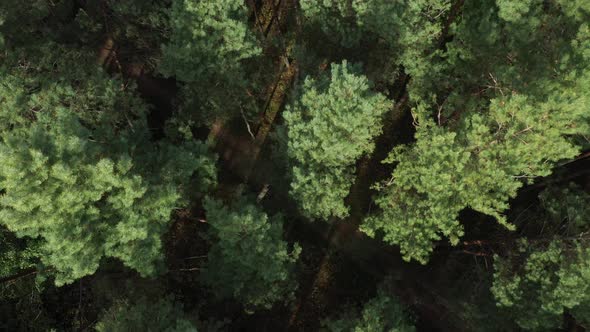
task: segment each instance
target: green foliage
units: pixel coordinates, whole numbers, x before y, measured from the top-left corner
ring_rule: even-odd
[[[4,58],[0,58],[0,94],[2,98],[0,102],[0,133],[9,130],[14,132],[34,121],[38,114],[55,114],[57,110],[65,108],[74,113],[85,123],[96,128],[103,135],[107,135],[112,128],[126,125],[147,111],[147,107],[134,92],[133,84],[126,89],[120,89],[128,83],[120,80],[110,79],[107,74],[95,66],[93,57],[82,50],[73,49],[51,42],[45,42],[25,49],[19,48],[12,50]]]
[[[116,257],[145,276],[156,272],[154,264],[162,258],[160,237],[166,230],[171,211],[183,203],[179,187],[188,180],[194,171],[198,171],[203,180],[203,190],[214,181],[214,168],[205,146],[194,143],[178,146],[161,143],[156,145],[138,146],[146,140],[133,142],[134,137],[119,135],[116,141],[96,141],[102,139],[81,125],[78,118],[66,111],[61,111],[56,118],[40,114],[38,121],[32,124],[26,133],[6,134],[0,146],[0,155],[4,162],[0,167],[0,186],[6,193],[0,197],[0,216],[3,224],[20,237],[43,238],[44,242],[41,247],[43,251],[42,262],[56,270],[56,284],[64,284],[94,272],[103,256]]]
[[[165,140],[151,143],[146,118],[147,105],[135,94],[132,84],[111,78],[94,64],[94,54],[47,40],[23,47],[12,47],[0,61],[0,160],[0,222],[19,237],[40,238],[41,263],[54,271],[57,284],[69,283],[96,270],[102,257],[116,257],[145,276],[156,273],[156,265],[162,258],[160,237],[166,231],[171,212],[186,203],[182,186],[186,185],[194,172],[198,172],[198,187],[204,192],[216,181],[213,161],[204,144],[193,141],[177,144]]]
[[[207,215],[207,220],[210,226],[209,234],[216,241],[209,252],[207,268],[203,272],[203,281],[212,288],[215,294],[222,298],[234,297],[249,309],[253,309],[258,307],[269,308],[275,303],[286,300],[292,297],[295,285],[292,273],[301,249],[297,244],[290,251],[286,242],[282,241],[283,223],[280,215],[269,218],[259,207],[247,202],[245,198],[240,198],[229,207],[225,207],[221,202],[206,197],[204,204]]]
[[[195,332],[198,330],[193,323],[186,318],[181,305],[175,302],[169,297],[162,298],[154,302],[142,297],[134,303],[123,301],[116,303],[108,310],[104,313],[95,327],[96,331],[100,332],[123,331],[169,332]]]
[[[355,161],[375,149],[372,139],[381,132],[381,120],[384,113],[390,108],[391,104],[383,95],[371,91],[369,80],[357,72],[355,68],[345,62],[340,65],[333,63],[330,77],[323,77],[317,81],[308,77],[304,83],[302,96],[283,113],[287,130],[287,153],[292,165],[291,194],[299,204],[304,214],[312,218],[328,219],[330,216],[343,217],[347,215],[348,209],[344,204],[344,199],[347,195],[354,179]]]
[[[223,328],[223,323],[197,321],[198,307],[214,312],[196,281],[200,278],[216,297],[241,302],[249,313],[291,299],[296,286],[294,272],[301,249],[284,241],[282,216],[270,217],[251,200],[229,196],[227,205],[207,197],[204,202],[208,223],[192,224],[193,215],[180,214],[166,249],[162,239],[178,209],[197,202],[216,184],[215,159],[206,145],[193,139],[193,131],[206,135],[204,125],[242,112],[247,119],[267,95],[272,110],[286,97],[294,99],[284,113],[280,148],[288,169],[286,179],[263,159],[268,151],[263,145],[252,180],[270,190],[269,204],[291,206],[283,197],[285,183],[303,215],[310,219],[344,218],[349,212],[345,202],[355,177],[357,162],[371,154],[385,114],[392,108],[384,93],[400,99],[387,145],[408,141],[404,112],[411,110],[416,129],[414,142],[395,147],[386,160],[394,169],[391,179],[375,186],[379,193],[361,230],[399,246],[404,258],[426,263],[436,243],[444,239],[459,244],[467,221],[457,218],[477,214],[476,220],[494,219],[517,234],[474,224],[476,239],[430,267],[437,280],[410,271],[399,276],[417,278],[416,282],[398,283],[412,287],[425,281],[450,317],[470,329],[510,330],[515,325],[534,331],[557,329],[565,320],[586,327],[590,322],[590,250],[588,243],[589,197],[578,173],[568,174],[581,184],[541,192],[537,206],[529,206],[528,193],[513,201],[520,189],[590,146],[590,2],[586,0],[301,0],[297,1],[189,0],[0,0],[0,277],[8,280],[0,285],[0,330],[82,329],[102,311],[98,331],[188,331]],[[327,331],[414,331],[409,313],[385,287],[363,306],[323,322]],[[162,271],[165,252],[172,267],[189,255],[209,255],[201,273],[170,273],[163,278],[145,279]],[[231,166],[242,160],[233,150],[249,146],[232,126],[225,126],[221,150]],[[169,92],[152,94],[153,70],[180,83],[177,103],[169,110]],[[128,267],[122,274],[105,270],[74,285],[59,288],[43,282],[49,276],[60,287],[95,272],[103,261],[120,261]],[[350,242],[354,259],[364,261],[381,248],[363,240]],[[172,298],[162,296],[170,286],[180,287],[191,310],[191,320]],[[493,249],[495,273],[473,266],[470,254],[485,255]],[[184,240],[200,227],[207,227],[211,247]],[[297,85],[298,73],[313,73],[332,62],[331,72]],[[152,136],[147,124],[169,116],[163,135]],[[106,40],[115,42],[104,69],[97,66],[97,51],[104,55]],[[323,253],[311,241],[304,261],[313,264]],[[142,95],[156,106],[153,110],[138,94],[130,76],[141,75]],[[334,274],[333,285],[348,285],[349,278]],[[352,273],[350,282],[364,282],[365,274]],[[342,59],[363,63],[363,73]],[[422,292],[416,288],[416,306],[423,306]],[[509,212],[509,202],[527,202]],[[467,250],[473,243],[480,244],[481,253]],[[240,317],[230,329],[245,328]],[[537,184],[562,181],[558,175]],[[260,42],[249,24],[260,30]],[[583,165],[581,159],[566,167]]]
[[[554,225],[558,225],[566,221],[567,228],[565,234],[578,234],[588,227],[590,215],[590,195],[581,190],[576,184],[571,183],[566,188],[551,187],[543,191],[539,196],[542,206],[547,213],[549,219]]]
[[[54,42],[76,44],[77,49],[87,49],[94,54],[108,38],[114,42],[116,57],[119,65],[131,62],[143,65],[144,69],[150,70],[156,67],[161,55],[160,45],[165,41],[169,33],[167,10],[170,0],[149,0],[145,1],[127,0],[84,1],[66,0],[49,1],[45,0],[36,0],[23,3],[17,0],[5,0],[0,5],[0,23],[0,35],[5,35],[8,46],[18,46],[29,47],[39,43]]]
[[[346,47],[356,47],[365,34],[371,34],[384,40],[392,46],[407,46],[403,49],[417,47],[411,43],[416,42],[423,45],[432,41],[432,37],[440,33],[439,18],[450,8],[450,1],[442,0],[421,0],[417,1],[397,0],[325,0],[321,1],[307,0],[301,0],[300,4],[306,18],[312,22],[319,25],[327,37],[334,39]]]
[[[5,41],[9,46],[20,45],[25,45],[38,37],[34,34],[43,34],[49,36],[54,36],[64,27],[64,21],[73,7],[73,0],[58,0],[54,1],[36,0],[23,3],[17,0],[7,0],[0,3],[0,35],[4,35]]]
[[[456,243],[462,234],[462,228],[456,219],[458,212],[466,206],[463,200],[471,197],[462,186],[462,174],[470,156],[456,145],[456,133],[448,133],[439,128],[433,127],[428,131],[418,130],[416,135],[417,143],[409,150],[403,147],[396,148],[389,157],[389,162],[395,161],[399,162],[392,176],[391,184],[381,188],[380,196],[376,199],[376,203],[384,211],[366,219],[361,229],[370,236],[375,236],[376,230],[384,230],[384,241],[400,245],[404,259],[408,260],[413,258],[425,263],[431,250],[431,242],[439,239],[438,231],[451,238],[451,243]]]
[[[492,291],[499,306],[509,309],[510,315],[514,317],[520,327],[531,330],[554,329],[561,325],[563,313],[566,309],[571,312],[578,321],[585,322],[590,322],[590,317],[587,310],[590,300],[590,249],[576,241],[570,246],[567,242],[556,239],[547,246],[540,247],[533,244],[529,244],[526,240],[521,243],[518,255],[505,259],[495,256],[495,265],[494,283]],[[515,270],[514,263],[519,262],[520,267]]]
[[[437,51],[445,22],[450,13],[451,1],[447,0],[326,0],[319,1],[313,0],[301,0],[300,4],[307,21],[320,28],[323,32],[326,38],[347,48],[362,46],[364,55],[369,57],[369,62],[375,62],[372,75],[373,80],[382,80],[392,83],[403,72],[410,75],[414,80],[424,82],[420,78],[433,70],[431,63],[434,59],[438,59],[439,51]]]
[[[496,306],[496,302],[490,290],[493,280],[493,269],[489,264],[488,257],[471,255],[460,249],[451,250],[450,255],[436,267],[433,266],[429,276],[436,275],[436,277],[431,279],[434,283],[427,287],[436,290],[436,298],[445,299],[445,309],[454,315],[453,321],[462,329],[468,331],[488,332],[507,331],[517,331],[515,320],[510,316],[505,314],[502,309]],[[475,254],[479,254],[481,250],[485,250],[485,243],[477,249],[472,247]]]
[[[11,233],[5,229],[0,229],[0,277],[6,277],[14,275],[23,270],[34,267],[37,262],[39,254],[38,244],[34,241],[23,241],[18,239]]]
[[[219,75],[230,75],[239,68],[240,61],[258,54],[260,50],[256,47],[254,38],[248,33],[246,10],[243,2],[234,0],[214,1],[174,0],[170,14],[172,26],[172,34],[170,44],[164,46],[164,59],[162,65],[162,72],[185,82],[196,82]]]
[[[553,235],[551,239],[521,239],[517,248],[506,257],[494,256],[495,271],[492,291],[498,306],[505,309],[509,316],[514,318],[520,327],[531,330],[554,329],[561,325],[564,312],[570,312],[579,323],[590,323],[590,311],[587,310],[590,304],[590,251],[585,234],[590,225],[589,195],[574,184],[564,188],[548,188],[539,195],[542,205],[537,211],[529,212],[533,217],[543,222],[543,232]]]
[[[502,0],[496,0],[496,4],[498,7],[498,16],[502,19],[509,22],[517,22],[522,19],[528,14],[532,7],[542,4],[542,1],[536,0],[529,0],[516,2],[512,1]]]
[[[398,244],[406,260],[413,259],[426,263],[433,241],[439,240],[441,234],[449,238],[452,244],[457,244],[464,231],[456,217],[462,209],[469,208],[494,217],[500,223],[510,228],[501,212],[508,208],[508,200],[516,195],[517,191],[523,184],[522,179],[530,179],[551,174],[552,162],[574,157],[579,150],[569,141],[566,135],[585,132],[585,127],[577,125],[584,122],[587,115],[582,104],[587,98],[579,98],[573,93],[568,103],[561,104],[551,101],[544,103],[534,103],[524,96],[514,94],[509,98],[493,100],[485,117],[475,114],[466,115],[457,131],[452,131],[429,122],[417,128],[416,143],[410,147],[397,147],[386,161],[398,163],[389,184],[383,187],[380,195],[376,201],[383,211],[379,214],[368,218],[363,226],[363,230],[374,237],[376,230],[384,230],[386,242]]]
[[[43,330],[50,326],[52,322],[47,316],[41,294],[44,289],[43,284],[35,279],[34,269],[40,258],[39,241],[18,239],[11,232],[0,226],[0,278],[9,278],[11,279],[0,284],[0,330],[12,331],[31,330]]]
[[[74,44],[78,50],[86,49],[94,54],[108,38],[113,41],[118,65],[132,62],[136,65],[141,64],[147,71],[155,68],[161,55],[160,46],[168,36],[169,22],[167,15],[168,0],[149,0],[145,1],[127,0],[84,1],[66,0],[49,1],[45,0],[36,0],[23,3],[17,0],[5,0],[0,5],[0,23],[0,35],[5,34],[7,46],[29,47],[50,42],[56,42]]]
[[[163,57],[160,70],[165,76],[173,76],[180,81],[186,83],[182,90],[184,101],[183,109],[193,113],[196,109],[201,111],[200,120],[208,122],[214,117],[226,114],[239,104],[245,94],[242,61],[260,54],[260,50],[256,45],[256,39],[250,34],[247,24],[247,15],[244,2],[239,0],[206,1],[190,0],[174,0],[170,10],[171,34],[169,43],[163,46]],[[224,86],[220,91],[219,86]]]
[[[145,1],[129,0],[108,0],[106,1],[88,1],[77,14],[73,23],[79,31],[77,37],[84,42],[91,45],[104,42],[105,37],[112,40],[116,48],[117,61],[121,64],[131,63],[145,65],[142,69],[153,70],[158,66],[161,56],[161,44],[165,42],[169,36],[170,24],[168,14],[169,0],[149,0]]]
[[[527,32],[526,36],[516,33],[508,37],[502,33],[516,28],[507,23],[494,25],[488,20],[498,20],[495,4],[492,17],[482,13],[489,3],[479,4],[465,3],[465,19],[457,29],[457,38],[461,43],[454,41],[449,44],[442,77],[439,70],[430,70],[428,75],[419,78],[442,86],[422,94],[417,89],[430,88],[429,83],[412,87],[411,96],[417,105],[413,112],[418,125],[415,145],[395,148],[388,161],[398,163],[390,181],[383,187],[377,202],[383,212],[367,219],[362,230],[373,236],[381,229],[387,242],[400,245],[405,260],[415,259],[425,264],[435,241],[447,236],[452,244],[457,244],[464,231],[457,218],[460,211],[467,208],[492,216],[500,223],[510,228],[502,214],[525,180],[529,182],[536,177],[549,175],[555,162],[574,157],[580,149],[571,137],[587,135],[590,131],[587,105],[590,100],[590,71],[588,67],[589,33],[587,24],[568,19],[568,15],[554,12],[543,13],[541,7],[531,11],[555,28],[555,22],[564,25],[562,33],[554,31]],[[551,39],[552,46],[530,54],[534,44],[542,42],[548,34],[555,38]],[[485,24],[489,39],[473,34]],[[442,92],[446,99],[438,101],[435,93],[446,89],[452,92]],[[509,38],[507,49],[496,44],[503,38]],[[477,93],[470,93],[476,86],[488,86]],[[553,46],[563,51],[560,55],[554,53]],[[527,25],[536,21],[527,15]]]
[[[322,322],[325,332],[414,332],[415,328],[406,310],[395,297],[390,296],[381,289],[376,296],[364,305],[361,313],[348,313],[341,318],[336,320],[327,319]]]
[[[438,114],[444,120],[460,112],[477,112],[477,108],[486,107],[489,100],[515,92],[543,101],[557,91],[567,90],[576,84],[577,77],[587,71],[589,42],[587,20],[585,16],[585,1],[559,1],[547,3],[543,1],[504,1],[486,0],[477,2],[464,2],[460,9],[462,18],[449,26],[449,36],[453,37],[445,45],[445,49],[424,63],[423,71],[413,73],[409,91],[413,101],[419,104],[425,104],[426,111]]]
[[[346,47],[352,47],[358,45],[363,32],[357,23],[356,3],[349,0],[316,1],[312,0],[301,0],[300,5],[306,18],[312,22],[319,25],[326,36],[333,39]]]

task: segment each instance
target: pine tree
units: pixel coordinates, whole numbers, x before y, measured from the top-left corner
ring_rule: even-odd
[[[43,31],[44,34],[55,35],[56,28],[62,25],[58,22],[63,19],[73,4],[72,0],[42,1],[31,1],[24,3],[17,0],[8,0],[0,2],[0,35],[4,35],[4,40],[7,46],[22,45],[32,40],[32,33]],[[43,20],[45,25],[40,24]]]
[[[171,211],[183,202],[179,187],[188,180],[194,171],[199,171],[205,191],[214,177],[212,161],[207,155],[205,146],[193,142],[179,147],[164,143],[148,146],[136,145],[147,141],[132,142],[138,137],[123,136],[109,142],[82,126],[77,117],[63,111],[49,121],[57,123],[51,126],[41,124],[45,117],[41,115],[26,134],[7,134],[0,146],[0,155],[5,162],[0,167],[0,186],[5,192],[0,199],[2,223],[19,236],[44,239],[42,261],[56,270],[56,284],[67,283],[95,271],[103,256],[119,257],[124,263],[145,275],[152,275],[156,272],[154,263],[162,258],[160,237],[166,230]]]
[[[31,330],[42,330],[52,326],[52,321],[48,316],[42,298],[42,293],[45,289],[46,284],[36,278],[36,268],[41,254],[38,240],[20,239],[0,225],[0,281],[0,299],[0,330],[12,331]]]
[[[391,184],[384,187],[376,203],[383,209],[382,213],[368,218],[363,226],[364,231],[373,236],[378,229],[385,231],[385,240],[400,245],[405,259],[415,259],[425,263],[432,248],[432,242],[440,239],[440,234],[448,237],[452,244],[457,244],[464,231],[457,219],[459,212],[467,207],[494,217],[500,223],[512,229],[501,213],[508,208],[508,200],[516,195],[517,191],[523,184],[523,180],[551,174],[551,162],[574,157],[578,150],[565,135],[577,133],[576,124],[586,122],[583,104],[587,98],[572,98],[574,103],[557,108],[554,103],[531,105],[527,98],[516,95],[509,99],[494,101],[490,107],[487,119],[476,114],[466,118],[457,133],[430,123],[419,127],[416,135],[417,143],[411,147],[397,147],[387,161],[398,163],[393,173]]]
[[[372,79],[392,83],[404,72],[424,84],[420,77],[427,75],[434,69],[432,63],[440,56],[438,48],[448,19],[451,14],[451,0],[327,0],[323,1],[301,0],[300,4],[308,25],[319,27],[323,35],[314,38],[324,38],[347,48],[355,49],[362,45],[364,57],[368,57],[368,62],[375,62]]]
[[[216,241],[209,252],[207,266],[203,273],[203,281],[212,288],[213,292],[220,298],[235,298],[245,305],[247,310],[259,308],[269,308],[275,303],[287,300],[292,297],[295,285],[292,273],[301,249],[296,243],[290,251],[287,243],[282,239],[283,227],[282,217],[277,215],[270,218],[258,207],[248,202],[246,198],[242,197],[236,201],[229,207],[225,207],[221,202],[208,198],[204,202],[208,222],[210,226],[209,235]]]
[[[414,332],[415,328],[406,309],[400,303],[398,299],[392,296],[388,295],[384,289],[380,289],[375,297],[365,303],[360,313],[353,312],[345,314],[342,318],[336,319],[327,319],[322,322],[323,330],[327,332],[403,332]]]
[[[146,120],[147,106],[136,94],[132,83],[110,77],[95,65],[94,52],[55,42],[50,36],[30,34],[30,43],[19,44],[18,37],[8,34],[10,45],[0,62],[0,157],[4,161],[0,165],[0,222],[19,237],[40,239],[41,263],[54,273],[56,285],[68,283],[95,271],[103,257],[116,257],[143,275],[154,275],[163,258],[161,236],[165,232],[173,210],[187,203],[183,187],[187,185],[193,173],[197,173],[198,191],[204,193],[215,181],[214,160],[203,143],[192,140],[178,143],[167,140],[152,143]]]
[[[346,47],[353,47],[358,45],[363,33],[362,29],[358,26],[356,9],[354,3],[348,0],[321,1],[303,0],[300,3],[304,16],[313,23],[318,24],[326,36]]]
[[[504,307],[522,328],[534,331],[559,328],[563,320],[563,315],[566,310],[572,313],[575,318],[582,323],[590,322],[588,311],[590,307],[590,301],[588,285],[590,284],[590,248],[578,242],[571,244],[558,240],[550,242],[548,246],[536,248],[525,240],[521,244],[518,255],[509,259],[495,258],[495,264],[494,284],[492,291],[496,299],[498,306]],[[516,272],[513,266],[515,260],[521,261],[520,266],[522,272]]]
[[[248,29],[246,8],[243,1],[237,0],[207,1],[193,0],[174,0],[169,14],[171,22],[171,32],[170,41],[163,46],[163,57],[160,70],[165,76],[173,76],[178,80],[185,83],[182,90],[184,111],[195,115],[199,121],[210,122],[213,118],[227,116],[238,107],[244,95],[245,78],[243,76],[242,62],[259,54],[260,50],[254,37]],[[196,109],[201,113],[195,114]]]
[[[403,46],[403,50],[414,48],[418,42],[421,46],[431,42],[440,31],[440,22],[436,19],[440,17],[450,8],[450,1],[444,0],[421,0],[417,1],[397,0],[358,0],[354,1],[346,0],[330,0],[324,1],[302,0],[300,4],[305,17],[313,23],[318,24],[327,37],[333,39],[346,47],[357,47],[362,38],[372,35],[382,39],[392,46]]]
[[[548,95],[556,91],[569,89],[587,66],[588,28],[584,16],[587,6],[584,1],[559,1],[548,3],[541,1],[519,1],[488,0],[476,2],[460,2],[461,6],[457,8],[456,17],[461,17],[449,25],[444,47],[438,50],[421,66],[423,70],[413,71],[409,88],[412,101],[423,106],[430,116],[440,118],[443,123],[460,113],[476,112],[478,108],[485,107],[490,99],[516,92],[541,101],[547,99]]]
[[[0,278],[6,278],[28,269],[34,268],[38,260],[39,255],[38,244],[34,241],[23,241],[15,237],[12,233],[2,227],[0,230],[0,241],[1,245],[0,256]]]
[[[120,71],[120,66],[127,64],[141,65],[143,73],[150,73],[158,67],[162,57],[161,45],[167,41],[170,34],[170,21],[168,14],[169,0],[106,0],[104,1],[88,1],[82,4],[72,23],[77,32],[77,37],[85,44],[93,45],[99,42],[104,42],[105,38],[113,43],[112,50],[116,55],[114,66]]]
[[[544,191],[540,196],[544,212],[529,212],[536,220],[543,220],[543,232],[550,235],[550,239],[522,239],[516,248],[506,257],[494,256],[495,273],[492,290],[498,306],[504,309],[509,316],[514,318],[520,327],[530,330],[555,329],[561,325],[564,312],[569,312],[578,322],[586,324],[590,322],[590,248],[584,235],[589,226],[590,214],[590,196],[574,185],[562,189],[551,188]]]
[[[382,95],[371,91],[369,80],[358,73],[358,69],[344,62],[340,64],[332,64],[331,77],[323,77],[316,81],[308,76],[302,88],[304,94],[283,113],[287,134],[287,152],[291,166],[291,194],[299,204],[302,211],[307,217],[327,219],[332,216],[343,217],[349,213],[344,201],[354,180],[354,173],[356,160],[374,150],[373,138],[380,133],[382,116],[392,104]]]
[[[383,230],[385,241],[399,245],[406,261],[413,258],[425,264],[435,241],[447,236],[452,244],[457,244],[464,231],[457,218],[462,210],[468,208],[492,216],[500,223],[512,229],[502,214],[508,207],[509,199],[515,197],[519,188],[537,177],[550,175],[553,164],[561,160],[572,158],[580,151],[574,137],[590,134],[588,106],[590,81],[588,29],[587,25],[573,22],[578,25],[569,29],[570,34],[563,36],[564,55],[551,63],[554,55],[550,53],[533,54],[540,68],[533,68],[539,80],[520,82],[521,76],[515,74],[516,79],[509,79],[504,75],[533,69],[527,64],[496,64],[494,59],[471,64],[470,78],[462,77],[435,114],[430,113],[437,99],[419,99],[419,92],[414,96],[416,104],[413,113],[418,124],[415,145],[396,147],[387,161],[398,162],[390,181],[381,187],[382,191],[376,200],[382,212],[368,218],[363,226],[364,232],[374,236],[378,230]],[[493,87],[473,97],[462,84],[481,72],[474,67],[482,67],[482,63],[501,72],[502,81],[513,85]],[[457,66],[465,57],[452,51],[448,61],[458,67],[448,67],[459,72],[469,66]],[[566,20],[569,14],[562,14],[557,21]],[[460,111],[450,117],[445,111]],[[439,73],[432,70],[434,78]],[[478,6],[469,10],[481,10]],[[459,47],[451,44],[450,49]],[[483,72],[476,78],[481,79]]]

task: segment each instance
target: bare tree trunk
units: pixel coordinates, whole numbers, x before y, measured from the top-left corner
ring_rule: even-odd
[[[38,270],[35,268],[28,268],[16,274],[9,276],[1,278],[0,279],[0,284],[2,284],[8,282],[17,280],[24,277],[38,273]]]
[[[100,48],[98,57],[97,62],[100,66],[105,66],[106,63],[107,65],[107,61],[110,57],[114,49],[114,40],[110,37],[102,44],[104,45]]]

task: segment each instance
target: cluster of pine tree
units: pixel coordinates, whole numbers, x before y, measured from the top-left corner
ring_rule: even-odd
[[[590,331],[590,2],[586,0],[125,0],[1,0],[0,11],[0,330],[15,331],[416,331]]]

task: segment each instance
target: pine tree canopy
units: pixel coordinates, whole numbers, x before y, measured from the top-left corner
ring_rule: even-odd
[[[246,197],[242,197],[229,207],[224,206],[221,202],[208,198],[204,201],[204,205],[207,212],[207,220],[210,225],[210,236],[216,241],[209,253],[207,268],[204,272],[203,281],[212,287],[213,291],[221,298],[233,297],[245,305],[247,309],[259,307],[270,308],[274,303],[289,299],[293,294],[295,286],[292,273],[301,249],[296,243],[291,250],[282,238],[283,230],[283,222],[280,214],[270,218],[258,207],[248,202]]]
[[[565,188],[548,188],[539,195],[543,206],[538,213],[530,212],[534,218],[543,220],[544,227],[543,232],[555,235],[548,239],[522,239],[515,249],[506,257],[496,256],[494,262],[495,269],[493,286],[491,290],[499,307],[506,309],[522,328],[532,330],[546,330],[558,328],[562,325],[562,316],[566,311],[573,315],[577,321],[590,324],[590,250],[586,233],[590,226],[590,195],[583,191],[577,185],[571,184]]]
[[[24,47],[16,47],[5,57],[1,58],[0,111],[0,160],[0,222],[19,237],[40,238],[41,262],[54,272],[57,284],[69,283],[95,271],[103,257],[116,257],[143,275],[154,275],[163,258],[161,237],[168,227],[172,211],[186,204],[183,188],[196,172],[203,194],[215,181],[214,160],[203,143],[191,140],[178,145],[167,141],[151,142],[146,119],[147,106],[137,95],[132,84],[111,78],[93,63],[91,54],[49,41],[41,42]]]
[[[588,25],[578,23],[578,30],[573,29],[568,42],[576,47],[564,46],[569,53],[557,59],[557,67],[547,62],[551,54],[533,54],[547,66],[534,69],[542,75],[558,75],[544,85],[537,81],[528,85],[515,80],[506,81],[507,86],[492,86],[483,90],[479,99],[458,103],[454,90],[439,107],[434,120],[429,108],[433,106],[431,101],[417,98],[417,105],[413,112],[418,125],[414,145],[396,147],[386,162],[397,162],[391,180],[381,187],[381,192],[376,201],[383,211],[368,218],[362,229],[373,237],[380,229],[386,241],[400,246],[405,259],[415,259],[425,264],[436,240],[446,237],[455,245],[463,234],[463,228],[457,219],[459,212],[467,208],[492,216],[500,223],[511,229],[502,213],[509,207],[508,201],[515,196],[522,185],[538,177],[549,175],[556,162],[575,157],[580,149],[573,137],[589,133],[590,69],[588,65]],[[499,70],[487,74],[493,81],[504,82],[504,78],[494,77],[507,70],[513,71],[521,68],[500,64],[488,70]],[[449,56],[448,61],[462,61],[463,55],[456,58]],[[456,66],[456,71],[464,70],[465,66]],[[452,110],[452,114],[444,115]]]
[[[175,0],[170,11],[171,23],[171,41],[163,47],[164,57],[161,69],[164,74],[171,75],[184,82],[196,82],[208,77],[212,78],[216,75],[231,75],[239,65],[239,61],[257,55],[260,51],[256,46],[254,38],[249,32],[245,22],[247,18],[244,5],[241,1],[231,0],[213,1],[183,0]]]
[[[411,332],[416,331],[415,327],[406,309],[400,304],[399,299],[389,295],[384,289],[379,289],[378,294],[363,305],[362,311],[359,313],[354,312],[345,314],[340,319],[328,319],[323,321],[324,331],[329,332],[367,332],[374,331],[397,332]]]
[[[334,332],[449,331],[590,331],[590,0],[0,0],[0,331],[330,331]]]
[[[163,46],[163,55],[160,70],[165,76],[172,76],[185,84],[182,89],[183,111],[193,113],[198,110],[197,120],[201,122],[210,122],[217,117],[228,117],[241,103],[245,94],[245,79],[241,62],[259,54],[260,50],[253,35],[246,24],[248,18],[244,2],[239,0],[202,1],[197,0],[174,0],[169,13],[170,21],[170,41]],[[216,87],[220,85],[224,87],[225,93],[221,93]]]
[[[292,165],[291,194],[300,205],[303,214],[312,218],[327,219],[332,216],[343,217],[349,213],[344,201],[354,180],[355,161],[374,150],[373,138],[381,132],[381,120],[384,113],[391,107],[391,103],[381,94],[373,92],[366,77],[358,74],[358,69],[344,62],[332,65],[330,77],[324,76],[317,80],[308,77],[302,87],[303,93],[299,99],[284,112],[287,134],[287,152]]]
[[[196,142],[189,142],[177,147],[163,142],[155,144],[148,143],[145,129],[137,126],[122,134],[110,132],[105,135],[99,130],[90,130],[82,125],[80,119],[68,110],[60,109],[55,116],[39,112],[38,119],[27,128],[5,134],[0,145],[0,155],[3,161],[0,167],[0,187],[4,192],[0,201],[2,223],[21,237],[44,238],[42,262],[56,269],[56,284],[67,283],[95,271],[102,257],[116,257],[146,276],[155,274],[155,263],[162,258],[160,237],[166,231],[171,211],[183,205],[181,185],[187,183],[193,173],[197,171],[204,192],[214,181],[215,177],[213,160],[207,152],[206,146]]]

